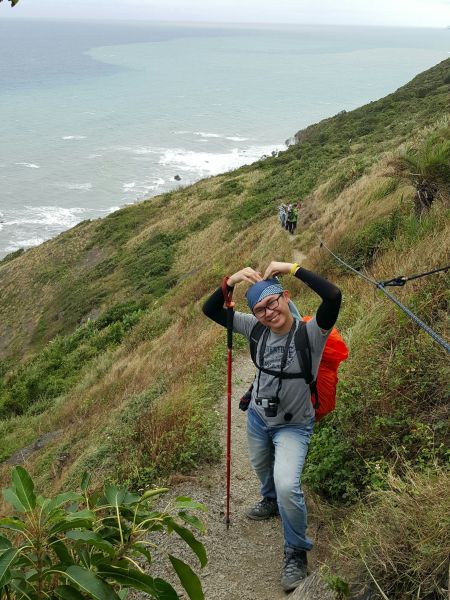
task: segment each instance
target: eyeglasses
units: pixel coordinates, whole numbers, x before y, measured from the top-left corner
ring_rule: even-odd
[[[279,307],[279,299],[283,296],[283,292],[277,296],[277,297],[266,304],[265,307],[260,307],[253,310],[253,314],[258,318],[262,318],[265,317],[267,309],[274,310]]]

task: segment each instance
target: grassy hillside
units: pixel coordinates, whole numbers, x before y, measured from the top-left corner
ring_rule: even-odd
[[[9,255],[0,264],[0,461],[49,432],[53,439],[26,462],[40,484],[60,488],[78,479],[81,470],[90,469],[98,480],[124,480],[140,488],[220,456],[216,404],[224,390],[224,334],[201,315],[201,303],[225,275],[247,264],[262,269],[272,259],[291,260],[299,251],[307,255],[305,265],[333,279],[343,290],[344,302],[338,324],[350,346],[351,355],[341,372],[338,409],[317,428],[305,476],[308,486],[328,503],[346,505],[350,514],[340,552],[357,569],[365,562],[379,582],[397,598],[414,592],[418,598],[438,598],[446,571],[445,536],[449,527],[437,517],[445,514],[448,450],[449,361],[443,350],[370,286],[339,268],[319,246],[317,234],[342,257],[379,280],[420,272],[449,263],[450,251],[450,59],[420,75],[393,94],[354,111],[337,115],[296,134],[297,144],[278,156],[120,210],[104,219],[85,222],[34,249]],[[444,338],[449,339],[449,273],[416,280],[394,290],[396,295]],[[276,209],[279,203],[292,201],[305,198],[297,235],[292,241],[277,225]],[[427,531],[418,528],[416,510],[405,501],[410,497],[425,501],[431,518],[427,526],[436,532],[435,515],[443,536],[428,540],[424,557],[420,541]],[[426,180],[438,190],[431,209],[418,218],[414,211],[415,184]],[[395,541],[396,505],[402,509],[402,525],[409,532],[407,555],[415,570],[388,558],[402,554]],[[303,313],[313,312],[319,301],[308,289],[289,279],[288,284]],[[359,514],[356,505],[369,492],[374,500]],[[11,467],[2,465],[0,477],[4,483]],[[389,516],[379,525],[383,506]],[[236,298],[243,308],[241,289]]]

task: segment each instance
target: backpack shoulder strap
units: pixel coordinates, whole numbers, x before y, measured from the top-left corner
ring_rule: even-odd
[[[298,358],[305,377],[305,382],[309,385],[311,392],[311,397],[314,398],[313,405],[316,410],[319,408],[319,401],[317,387],[317,383],[312,374],[312,353],[308,334],[305,321],[300,321],[299,325],[296,331],[294,340]]]
[[[250,350],[251,357],[254,364],[257,365],[257,349],[258,343],[266,328],[258,321],[254,326],[250,334],[249,340]]]
[[[294,340],[297,354],[299,361],[305,375],[305,380],[308,385],[313,380],[312,371],[312,360],[310,343],[306,327],[306,322],[300,321],[296,331]]]

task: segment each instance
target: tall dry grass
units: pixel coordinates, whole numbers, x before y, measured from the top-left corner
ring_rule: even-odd
[[[445,600],[448,596],[448,583],[450,548],[450,473],[442,468],[437,468],[430,472],[418,474],[405,465],[406,475],[401,478],[392,472],[388,476],[389,489],[375,493],[368,497],[347,521],[335,543],[335,554],[341,564],[345,564],[345,577],[361,578],[361,564],[364,568],[363,577],[375,586],[381,597],[391,600]]]

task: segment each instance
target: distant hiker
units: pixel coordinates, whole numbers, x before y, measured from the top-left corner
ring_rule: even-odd
[[[288,230],[289,226],[288,227],[288,222],[292,209],[292,204],[288,204],[286,207],[286,214],[285,229]]]
[[[287,208],[285,204],[281,204],[278,209],[279,213],[279,218],[281,227],[285,228],[286,224],[287,214]]]
[[[287,219],[287,227],[288,231],[292,234],[294,234],[297,224],[298,215],[297,208],[296,206],[290,205],[290,208],[288,212]]]
[[[243,268],[226,279],[226,285],[229,291],[240,282],[251,284],[246,294],[247,302],[252,314],[234,312],[233,330],[251,340],[257,328],[263,330],[256,344],[257,369],[248,410],[247,433],[250,461],[261,483],[261,500],[246,513],[249,518],[255,520],[265,520],[280,514],[284,533],[284,559],[281,582],[285,591],[294,590],[307,575],[307,553],[312,547],[312,542],[306,535],[307,513],[301,485],[301,475],[314,425],[315,413],[311,398],[311,390],[304,378],[294,377],[305,370],[296,350],[295,332],[303,327],[302,332],[306,332],[311,352],[311,374],[316,377],[324,347],[337,318],[341,302],[341,292],[334,284],[295,263],[271,262],[263,276],[250,267]],[[304,325],[289,299],[289,295],[275,276],[291,274],[304,283],[321,297],[322,301],[314,317]],[[227,323],[223,291],[220,286],[203,305],[204,314],[225,328]]]

